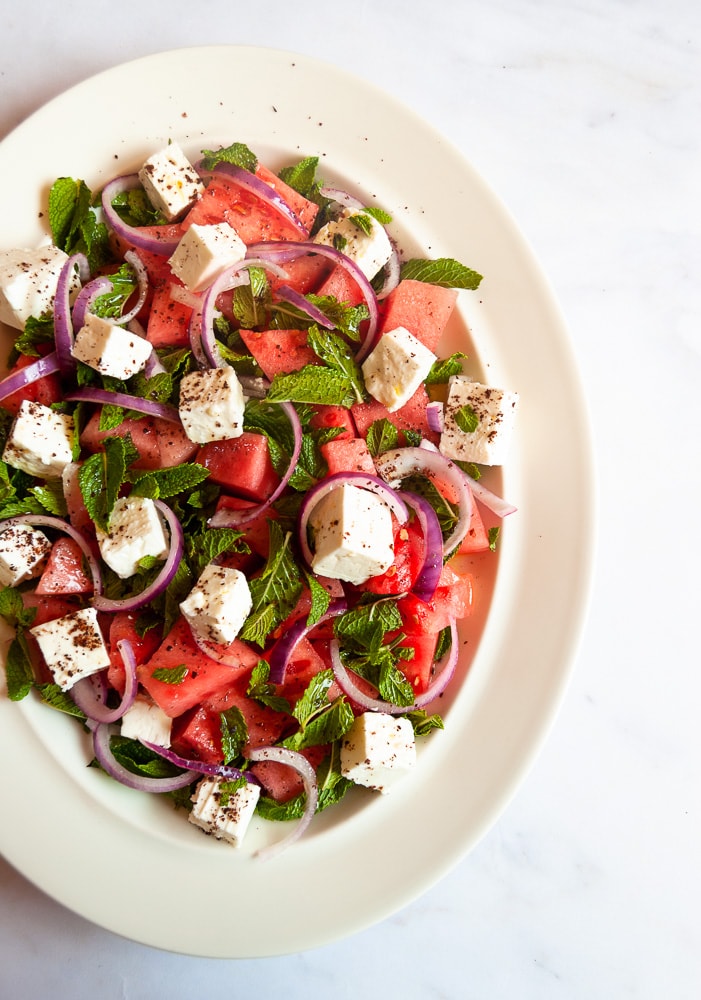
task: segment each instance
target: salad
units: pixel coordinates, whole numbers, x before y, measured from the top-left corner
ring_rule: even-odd
[[[57,178],[47,200],[52,242],[35,250],[0,251],[0,320],[16,329],[9,374],[0,382],[0,613],[14,631],[6,660],[7,696],[18,701],[31,694],[76,719],[91,735],[95,766],[131,788],[168,797],[204,832],[239,847],[253,816],[296,823],[263,857],[277,853],[301,835],[317,812],[335,804],[354,786],[385,794],[416,767],[416,746],[444,723],[435,707],[454,675],[458,654],[456,622],[470,614],[474,582],[461,557],[493,558],[501,519],[514,509],[479,483],[480,466],[502,463],[514,422],[517,394],[471,379],[465,354],[439,357],[439,343],[461,289],[476,290],[482,277],[455,260],[404,260],[388,231],[390,215],[320,181],[313,156],[272,173],[245,144],[237,142],[190,161],[175,142],[153,153],[137,173],[117,177],[93,193],[81,179]]]

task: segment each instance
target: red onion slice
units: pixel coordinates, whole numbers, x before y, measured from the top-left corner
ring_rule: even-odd
[[[331,603],[326,613],[319,618],[313,625],[307,625],[307,618],[302,618],[295,622],[276,643],[268,657],[270,668],[269,680],[273,683],[280,684],[284,682],[287,666],[294,650],[303,638],[319,625],[328,620],[345,613],[348,609],[348,602],[342,598]]]
[[[399,285],[401,270],[401,263],[398,249],[394,240],[389,236],[392,249],[392,253],[384,269],[384,277],[383,282],[377,293],[378,300],[382,300]]]
[[[271,761],[284,764],[294,769],[302,778],[306,800],[304,812],[298,823],[292,832],[277,843],[261,849],[256,852],[256,856],[261,860],[269,860],[281,853],[299,839],[308,827],[316,811],[318,800],[318,786],[314,769],[307,759],[301,754],[283,747],[272,746],[250,750],[249,759],[255,762]]]
[[[451,635],[451,642],[449,650],[445,653],[441,660],[434,665],[434,679],[424,692],[415,699],[414,708],[424,708],[444,692],[454,675],[458,660],[459,646],[456,619],[451,619],[449,624]]]
[[[118,177],[107,183],[103,189],[101,198],[103,211],[107,224],[117,235],[131,246],[140,249],[162,256],[171,256],[178,244],[179,238],[157,234],[157,229],[148,234],[140,228],[131,226],[124,222],[113,207],[112,202],[116,196],[124,192],[137,189],[142,187],[137,173]],[[166,232],[169,227],[163,227]]]
[[[246,524],[256,519],[272,506],[285,489],[296,467],[301,450],[303,433],[301,423],[296,410],[290,402],[278,402],[290,422],[293,432],[293,446],[289,464],[273,493],[262,503],[256,506],[241,510],[229,510],[223,508],[216,512],[208,521],[209,527],[238,527]]]
[[[93,592],[95,596],[100,595],[102,591],[102,577],[99,564],[85,537],[75,528],[61,518],[52,515],[32,514],[22,514],[0,521],[0,530],[18,524],[27,524],[32,526],[53,528],[70,536],[79,546],[85,558],[89,568],[93,585]]]
[[[142,739],[142,744],[150,750],[176,766],[184,768],[193,773],[214,776],[226,781],[233,781],[242,777],[252,784],[261,784],[253,774],[223,763],[210,763],[197,760],[184,758],[172,750]]]
[[[110,747],[110,726],[101,723],[95,724],[87,723],[93,731],[93,745],[95,756],[102,767],[111,777],[128,787],[140,791],[163,794],[177,790],[191,784],[198,776],[197,772],[189,770],[173,777],[155,778],[132,773],[115,758]]]
[[[359,199],[345,190],[336,187],[328,186],[324,186],[319,190],[322,196],[342,205],[347,208],[360,211],[364,210],[365,206]]]
[[[432,401],[427,404],[426,409],[426,413],[427,423],[430,429],[435,433],[442,434],[444,427],[443,410],[444,412],[443,403],[439,401]]]
[[[362,472],[341,472],[328,476],[320,481],[306,493],[300,508],[298,523],[298,539],[302,554],[307,564],[311,567],[313,556],[307,540],[307,529],[310,516],[315,506],[329,493],[343,485],[351,485],[370,491],[379,497],[388,507],[399,523],[404,524],[408,517],[408,511],[402,499],[386,482],[379,478]]]
[[[424,538],[424,560],[422,568],[412,589],[414,594],[421,600],[428,604],[433,598],[439,582],[443,566],[443,542],[441,528],[435,510],[426,499],[409,492],[403,492],[402,496],[406,503],[414,510],[422,530]]]
[[[72,311],[72,320],[74,329],[80,329],[84,324],[86,315],[95,299],[111,290],[113,284],[107,276],[99,276],[86,283],[78,294],[73,304]]]
[[[81,283],[84,284],[89,280],[90,274],[87,257],[80,252],[69,257],[64,264],[59,274],[54,303],[54,326],[55,344],[60,370],[65,377],[72,377],[78,364],[72,354],[74,338],[70,296],[74,275],[77,267]]]
[[[308,231],[306,227],[291,207],[273,187],[249,171],[230,163],[224,162],[217,163],[212,171],[205,170],[201,161],[195,167],[202,178],[212,174],[224,174],[240,187],[259,198],[274,209],[296,228],[302,237],[308,237]]]
[[[17,391],[45,376],[56,373],[60,370],[58,356],[55,350],[45,356],[38,358],[25,367],[12,372],[0,381],[0,402]]]
[[[125,393],[97,388],[84,387],[67,394],[65,400],[71,402],[87,402],[102,405],[110,405],[119,406],[173,423],[181,423],[177,408],[169,404],[166,404]]]
[[[335,325],[320,309],[312,304],[301,294],[288,286],[283,284],[276,289],[276,294],[279,300],[285,301],[294,306],[309,317],[314,323],[327,329],[334,329]]]
[[[94,684],[95,675],[81,679],[72,687],[70,694],[77,707],[83,711],[88,719],[101,724],[110,724],[118,721],[133,704],[135,699],[138,687],[136,671],[136,661],[131,643],[127,640],[119,640],[117,646],[125,667],[125,687],[123,696],[118,706],[111,710],[105,703],[103,686]]]
[[[502,518],[516,512],[517,508],[514,505],[500,497],[481,483],[471,477],[462,470],[460,470],[465,478],[476,499],[484,506],[499,517]]]
[[[120,324],[126,325],[137,316],[143,307],[147,297],[149,289],[149,282],[147,270],[138,255],[132,250],[128,250],[124,255],[124,259],[128,262],[135,272],[138,285],[138,292],[137,299],[133,306],[126,312],[121,314],[116,321]]]
[[[96,595],[92,600],[92,604],[97,610],[110,612],[123,610],[128,611],[140,608],[147,604],[165,590],[173,578],[183,555],[184,549],[184,536],[182,528],[178,519],[174,513],[163,501],[157,499],[153,502],[166,521],[170,530],[170,548],[166,559],[160,572],[150,585],[144,589],[141,593],[128,598],[118,599],[111,599]]]
[[[356,354],[356,362],[362,362],[374,344],[379,318],[379,310],[377,297],[370,283],[364,274],[352,260],[331,246],[311,242],[272,241],[249,245],[248,254],[265,258],[270,257],[290,261],[306,254],[317,254],[326,257],[345,269],[358,284],[368,307],[369,319],[364,339]]]

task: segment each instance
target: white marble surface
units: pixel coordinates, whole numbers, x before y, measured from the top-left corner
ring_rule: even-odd
[[[355,4],[189,2],[65,2],[60,5],[17,4],[4,14],[0,36],[1,136],[53,95],[103,68],[156,50],[217,42],[263,44],[321,56],[361,75],[401,98],[463,150],[512,211],[544,265],[566,314],[591,407],[600,480],[600,543],[592,606],[572,683],[549,740],[509,808],[476,849],[441,883],[391,919],[350,939],[305,954],[262,961],[210,961],[160,953],[99,930],[51,901],[0,860],[0,995],[28,1000],[129,1000],[202,996],[372,997],[573,1000],[701,996],[701,894],[699,576],[701,309],[701,8],[695,0],[446,0],[430,5],[412,0],[356,0]]]

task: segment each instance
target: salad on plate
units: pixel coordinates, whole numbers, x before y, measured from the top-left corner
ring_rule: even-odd
[[[470,378],[466,355],[440,356],[440,341],[461,290],[475,291],[481,275],[453,259],[404,259],[389,231],[388,213],[318,179],[318,159],[311,156],[274,173],[242,142],[189,159],[176,142],[153,152],[135,174],[117,176],[96,193],[81,180],[57,178],[47,205],[51,241],[35,249],[0,250],[0,320],[15,332],[7,376],[0,383],[0,614],[11,629],[6,659],[7,697],[19,701],[30,695],[77,719],[91,736],[94,766],[132,788],[169,797],[199,829],[238,848],[253,817],[296,823],[260,856],[272,856],[301,836],[316,813],[338,803],[353,785],[386,794],[417,766],[417,746],[443,725],[439,699],[454,677],[458,654],[456,622],[470,615],[475,582],[467,559],[492,559],[501,519],[514,509],[480,483],[480,467],[502,464],[514,423],[517,394]]]

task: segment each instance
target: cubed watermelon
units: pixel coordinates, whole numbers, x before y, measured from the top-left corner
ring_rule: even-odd
[[[308,364],[320,363],[318,356],[307,343],[307,330],[291,329],[293,330],[271,330],[260,332],[245,330],[239,330],[242,339],[268,379],[272,379],[278,374],[296,371]]]
[[[193,309],[185,303],[173,298],[171,294],[172,283],[168,282],[162,282],[154,286],[147,326],[147,338],[156,348],[167,347],[179,348],[189,346],[188,328]]]
[[[319,447],[322,455],[327,464],[330,475],[340,472],[367,472],[372,475],[376,474],[374,462],[364,438],[336,438]]]
[[[125,418],[118,427],[107,431],[99,431],[100,414],[96,412],[90,419],[81,433],[80,442],[83,448],[91,452],[102,450],[104,438],[112,436],[121,436],[129,433],[140,457],[134,464],[135,469],[155,469],[180,464],[193,458],[198,448],[188,437],[180,424],[149,416],[139,419]]]
[[[273,466],[268,449],[267,438],[263,435],[251,432],[243,432],[239,437],[222,441],[211,442],[202,446],[197,453],[196,460],[209,470],[211,480],[231,492],[246,499],[261,502],[268,498],[278,485],[280,480]]]
[[[387,419],[401,430],[410,430],[437,444],[441,436],[429,428],[425,411],[430,398],[422,384],[405,405],[395,411],[390,413],[384,405],[374,400],[367,403],[354,403],[351,410],[359,435],[366,437],[369,426],[374,422],[381,419]]]
[[[381,332],[392,330],[401,326],[408,330],[427,347],[435,353],[440,338],[454,309],[458,292],[454,289],[444,288],[424,282],[412,280],[403,280],[389,294],[383,304],[383,312],[380,327]]]

